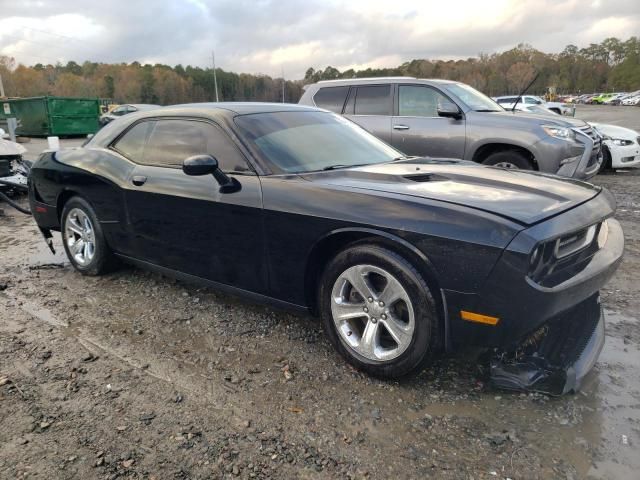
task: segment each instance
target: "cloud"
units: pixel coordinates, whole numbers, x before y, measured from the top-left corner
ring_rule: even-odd
[[[26,64],[92,60],[108,62],[144,62],[206,66],[211,65],[211,51],[215,48],[217,65],[227,70],[279,76],[282,68],[288,78],[300,78],[308,67],[323,68],[328,65],[343,69],[353,66],[392,66],[416,58],[464,58],[511,48],[519,43],[528,43],[545,52],[559,52],[569,43],[585,46],[611,36],[625,38],[640,31],[640,3],[636,0],[616,0],[585,2],[578,0],[543,0],[533,1],[499,0],[488,2],[473,0],[397,0],[393,2],[385,0],[156,0],[152,2],[139,0],[113,0],[101,2],[71,0],[43,1],[24,0],[4,5],[0,28],[0,54],[9,54]]]

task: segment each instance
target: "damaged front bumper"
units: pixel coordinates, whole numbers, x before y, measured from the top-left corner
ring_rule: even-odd
[[[585,376],[594,366],[604,345],[605,337],[605,319],[597,293],[571,309],[548,322],[525,340],[517,350],[509,352],[497,350],[490,363],[490,383],[497,388],[518,391],[540,392],[552,395],[561,395],[578,391]]]

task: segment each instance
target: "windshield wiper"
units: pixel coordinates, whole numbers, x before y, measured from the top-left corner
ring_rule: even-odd
[[[336,165],[332,165],[325,167],[322,169],[323,171],[332,170],[351,167],[350,166],[352,165],[340,164],[334,164]]]
[[[328,166],[323,168],[322,170],[324,171],[340,169],[347,168],[353,168],[362,166],[369,165],[368,163],[363,163],[365,164],[349,164],[351,165],[345,164],[337,164]]]
[[[500,110],[490,109],[477,109],[473,111],[480,112],[500,112]]]

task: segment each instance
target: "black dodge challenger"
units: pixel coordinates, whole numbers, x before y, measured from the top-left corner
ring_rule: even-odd
[[[32,169],[29,181],[32,212],[45,237],[59,230],[70,262],[82,274],[99,275],[121,260],[166,274],[283,306],[310,311],[322,318],[327,335],[337,350],[357,368],[380,377],[397,377],[418,371],[437,352],[471,345],[487,347],[490,376],[498,387],[563,393],[577,388],[598,357],[604,341],[604,322],[598,292],[618,267],[624,248],[622,228],[614,218],[615,202],[608,190],[585,183],[527,172],[489,168],[457,160],[408,157],[341,117],[319,109],[292,105],[248,103],[219,103],[175,106],[127,116],[108,124],[83,147],[43,153]]]

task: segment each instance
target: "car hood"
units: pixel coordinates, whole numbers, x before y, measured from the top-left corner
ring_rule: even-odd
[[[549,114],[540,114],[527,111],[520,111],[516,110],[512,115],[525,115],[525,116],[539,121],[539,125],[548,124],[555,124],[559,126],[570,127],[583,127],[588,124],[584,121],[573,117],[561,116],[550,111]]]
[[[410,159],[410,160],[322,172],[307,173],[300,176],[309,181],[330,186],[403,195],[456,204],[488,212],[525,225],[533,224],[584,203],[598,194],[602,188],[573,179],[566,179],[545,174],[480,166],[473,163],[454,160]]]
[[[633,130],[626,128],[614,125],[608,124],[603,124],[590,122],[591,125],[599,132],[609,137],[635,141],[640,135],[639,133]]]

